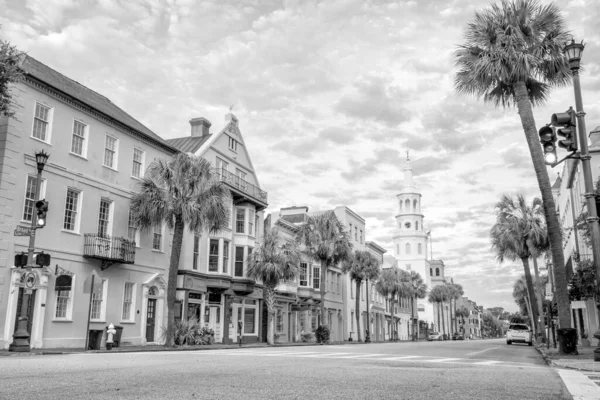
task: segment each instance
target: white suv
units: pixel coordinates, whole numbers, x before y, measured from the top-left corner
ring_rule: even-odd
[[[511,345],[513,341],[514,342],[519,342],[526,343],[530,346],[532,346],[532,340],[533,336],[532,331],[530,327],[524,324],[510,324],[509,328],[506,335],[506,341],[507,345]]]

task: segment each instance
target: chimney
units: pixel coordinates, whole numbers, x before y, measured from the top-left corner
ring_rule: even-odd
[[[208,120],[202,117],[194,118],[189,121],[191,128],[191,137],[202,137],[208,135],[211,124]]]

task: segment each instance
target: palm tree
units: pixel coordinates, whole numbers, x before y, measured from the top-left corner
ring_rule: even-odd
[[[365,258],[368,259],[367,263],[367,267],[364,272],[364,276],[366,281],[366,297],[367,317],[367,321],[368,327],[366,331],[365,340],[366,344],[371,342],[370,335],[370,325],[371,319],[370,319],[369,296],[369,283],[377,280],[380,274],[380,264],[376,257],[371,254],[370,252],[366,251]]]
[[[531,206],[527,205],[525,198],[521,195],[517,195],[516,200],[504,195],[496,205],[497,215],[497,222],[490,232],[492,239],[492,245],[496,252],[498,260],[502,263],[506,258],[514,261],[519,257],[523,263],[528,291],[531,295],[530,300],[533,312],[531,317],[539,335],[545,336],[542,321],[537,319],[542,316],[541,310],[543,306],[538,302],[535,293],[529,265],[529,258],[536,252],[535,248],[543,246],[547,233],[542,212],[541,202],[540,198],[534,198]]]
[[[267,310],[267,340],[268,344],[272,345],[274,341],[275,290],[278,285],[283,282],[295,280],[299,273],[299,266],[301,259],[301,254],[297,247],[295,242],[291,242],[281,243],[282,239],[277,228],[275,228],[265,233],[260,244],[254,250],[248,258],[248,267],[247,274],[248,278],[258,280],[262,282],[264,289],[264,297]]]
[[[544,103],[551,88],[568,84],[570,73],[562,48],[569,38],[559,9],[555,4],[542,5],[536,0],[503,0],[500,5],[496,5],[475,14],[474,21],[468,25],[464,44],[455,52],[458,71],[455,80],[456,90],[460,93],[482,97],[484,101],[507,107],[516,105],[530,152],[543,202],[555,269],[556,291],[560,324],[562,328],[571,328],[570,308],[560,226],[532,110],[533,105],[539,105]]]
[[[418,339],[418,311],[415,310],[415,305],[416,299],[424,299],[427,294],[427,287],[423,279],[418,272],[414,271],[410,271],[410,281],[412,289],[414,294],[411,298],[411,310],[413,321],[413,338]]]
[[[438,307],[438,331],[442,327],[441,333],[444,334],[443,321],[443,311],[442,306],[446,296],[445,289],[443,285],[439,285],[432,288],[429,293],[428,297],[428,301],[432,303],[436,303]]]
[[[464,335],[464,326],[463,326],[465,322],[464,319],[469,317],[470,313],[468,309],[463,306],[455,311],[455,317],[460,318],[462,322],[461,321],[461,325],[460,329],[463,333]]]
[[[325,310],[325,296],[327,292],[327,273],[329,267],[349,259],[352,255],[352,246],[348,234],[333,212],[334,211],[328,211],[319,214],[309,215],[306,222],[300,226],[297,235],[297,241],[303,248],[306,255],[320,263],[320,307],[321,325],[326,327]]]
[[[187,225],[190,232],[207,232],[213,235],[229,225],[229,190],[218,180],[209,162],[203,158],[182,153],[178,153],[170,159],[157,158],[147,168],[145,176],[138,185],[138,192],[133,195],[130,202],[133,223],[143,232],[148,232],[151,228],[165,224],[173,230],[172,249],[170,258],[167,293],[167,304],[168,314],[165,346],[174,346],[175,308],[177,276],[184,230]]]
[[[464,291],[462,285],[453,283],[450,283],[448,289],[449,287],[450,301],[451,311],[454,315],[454,318],[451,318],[451,324],[454,320],[453,326],[450,331],[454,332],[457,331],[456,314],[456,301],[464,295]]]
[[[395,304],[398,298],[408,291],[408,288],[404,277],[402,276],[407,273],[395,266],[382,270],[374,288],[386,299],[390,301],[391,309],[392,331],[390,336],[390,340],[397,339],[396,323],[394,314]]]
[[[530,300],[526,282],[525,281],[525,276],[521,276],[515,283],[513,287],[513,297],[522,311],[522,301],[525,305],[525,310],[530,321],[529,322],[530,325],[533,326],[531,323],[532,319],[532,312]]]
[[[355,282],[356,287],[355,306],[355,314],[357,325],[357,338],[358,342],[362,341],[361,335],[360,322],[361,318],[360,311],[360,299],[361,287],[363,280],[372,279],[378,275],[379,269],[379,264],[369,251],[359,250],[355,250],[351,258],[342,263],[342,272],[349,275],[350,279]],[[369,321],[368,308],[367,306],[367,321]]]

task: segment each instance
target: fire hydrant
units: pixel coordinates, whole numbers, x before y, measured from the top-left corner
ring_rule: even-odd
[[[107,350],[111,350],[113,346],[114,341],[113,340],[113,335],[116,334],[116,329],[115,329],[113,324],[111,322],[107,328],[107,333],[106,348]]]

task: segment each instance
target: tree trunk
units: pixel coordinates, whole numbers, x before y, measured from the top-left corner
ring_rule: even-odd
[[[369,280],[367,279],[365,283],[366,295],[366,317],[365,338],[365,342],[370,342],[370,337],[371,333],[370,328],[371,328],[370,323],[369,301]]]
[[[394,295],[392,295],[391,298],[390,302],[391,314],[391,325],[390,340],[394,340],[395,338],[395,330],[394,311],[394,306],[395,308],[394,301]]]
[[[264,285],[265,294],[264,298],[267,309],[267,341],[268,345],[274,345],[274,324],[275,302],[275,294],[274,287]]]
[[[412,337],[413,341],[415,341],[417,338],[417,333],[415,319],[415,311],[414,307],[415,303],[415,298],[413,295],[411,298],[411,309],[412,327],[413,325],[412,333]]]
[[[181,216],[179,215],[175,217],[174,235],[173,233],[172,249],[170,258],[167,293],[167,328],[165,344],[166,347],[175,347],[175,310],[176,292],[177,278],[180,256],[185,225]]]
[[[320,273],[321,277],[320,282],[320,288],[319,286],[321,301],[320,308],[321,326],[327,326],[325,316],[325,300],[326,290],[327,264],[325,260],[321,260],[321,264]]]
[[[437,331],[441,334],[443,334],[442,330],[441,317],[441,313],[440,302],[437,302],[438,310],[438,324]]]
[[[361,280],[355,280],[356,282],[356,291],[355,302],[356,316],[355,314],[357,325],[357,341],[360,342],[362,341],[360,323],[361,318],[360,317],[360,294]]]
[[[542,294],[541,283],[538,270],[537,260],[535,256],[533,256],[533,261],[535,277],[536,277],[535,286],[537,297],[538,312],[540,323],[539,322],[541,334],[543,339],[546,340],[546,332],[544,328],[544,324],[543,303]]]
[[[530,152],[543,202],[552,256],[556,282],[555,291],[558,309],[559,324],[561,328],[571,328],[570,307],[562,243],[562,237],[549,177],[547,171],[532,110],[532,106],[529,99],[525,82],[518,82],[513,85],[515,92],[515,98],[522,125]]]
[[[444,335],[446,334],[445,330],[446,328],[444,314],[443,307],[444,309],[444,304],[445,303],[441,302],[441,308],[442,326],[443,326],[442,331],[442,335]],[[444,336],[443,339],[445,340]]]
[[[530,301],[529,300],[529,295],[527,294],[524,298],[526,306],[527,309],[529,314],[530,320],[532,320],[533,319],[533,315]],[[532,323],[532,326],[536,325]]]
[[[526,282],[530,300],[532,311],[533,312],[532,317],[532,326],[539,334],[540,330],[540,324],[538,321],[538,316],[537,314],[538,310],[536,297],[529,265],[529,257],[523,257],[522,260],[524,268]]]

